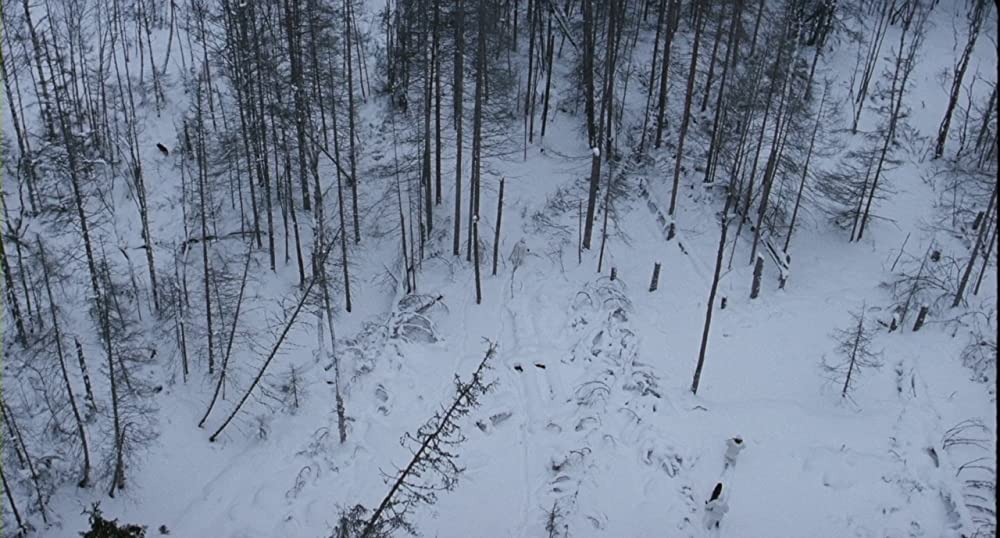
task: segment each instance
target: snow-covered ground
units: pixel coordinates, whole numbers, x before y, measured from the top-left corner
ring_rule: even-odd
[[[438,233],[418,275],[419,305],[442,298],[417,317],[399,290],[381,285],[398,238],[371,239],[353,253],[354,311],[338,311],[337,326],[349,427],[348,442],[339,444],[329,372],[315,351],[317,318],[304,314],[268,375],[285,375],[293,364],[304,383],[301,407],[291,412],[274,412],[256,401],[214,444],[207,439],[236,402],[234,389],[201,429],[196,427],[214,387],[199,374],[182,384],[176,360],[169,353],[151,373],[165,388],[156,398],[159,437],[130,472],[128,490],[110,500],[103,485],[86,491],[65,485],[50,502],[57,521],[40,536],[73,536],[86,525],[82,510],[98,499],[105,515],[155,528],[165,525],[173,537],[329,536],[341,512],[357,504],[374,507],[388,491],[384,478],[406,464],[411,453],[398,442],[454,397],[454,376],[469,377],[493,341],[498,350],[487,376],[496,386],[463,421],[459,463],[466,468],[455,488],[416,512],[415,523],[425,536],[540,536],[923,537],[970,536],[975,531],[964,488],[970,472],[959,467],[981,456],[995,469],[995,390],[975,379],[959,358],[969,339],[966,330],[933,318],[921,332],[880,330],[874,340],[885,366],[863,372],[849,399],[827,378],[822,359],[834,354],[833,330],[850,324],[849,313],[865,306],[868,316],[888,322],[890,268],[907,236],[906,254],[919,257],[927,246],[939,193],[924,179],[936,166],[923,154],[906,153],[888,176],[896,193],[879,208],[880,219],[861,243],[852,243],[816,210],[807,210],[790,245],[793,260],[786,287],[778,289],[778,271],[768,258],[760,297],[751,301],[750,232],[746,225],[733,252],[727,245],[719,293],[728,306],[716,308],[698,395],[690,393],[718,245],[720,196],[693,171],[682,176],[675,239],[668,241],[659,216],[666,213],[674,162],[667,148],[652,166],[628,166],[620,177],[629,194],[613,201],[617,217],[598,273],[600,212],[593,249],[577,257],[577,202],[585,199],[591,159],[579,114],[557,107],[543,142],[491,161],[483,179],[481,236],[492,246],[498,179],[506,178],[498,275],[489,276],[492,248],[483,250],[483,303],[476,305],[471,264],[450,254],[452,179],[446,181]],[[931,141],[944,108],[947,91],[936,75],[953,64],[952,13],[944,1],[935,11],[907,101],[915,110],[908,123]],[[152,150],[146,158],[156,219],[154,237],[177,235],[178,225],[169,211],[177,192],[176,163]],[[393,154],[382,101],[362,106],[361,170],[368,171]],[[254,283],[253,297],[261,301],[295,294],[295,261]],[[820,68],[842,101],[855,49],[822,60]],[[703,504],[721,480],[730,509],[716,535],[704,529]],[[186,107],[177,91],[160,119],[151,116],[142,137],[148,142],[175,138],[170,116]],[[946,431],[967,420],[982,421],[985,447],[945,444]],[[724,467],[725,440],[738,435],[746,445],[734,467]],[[986,72],[996,65],[994,46],[982,38],[974,60]],[[569,64],[554,75],[554,95],[570,99]],[[245,349],[233,360],[249,375],[263,358]],[[996,272],[991,268],[979,300],[996,302]],[[648,292],[654,262],[662,264],[658,291]],[[694,137],[690,160],[703,159],[702,138]],[[678,76],[670,96],[679,108],[683,90]],[[965,248],[955,239],[936,237],[950,249]],[[365,204],[374,204],[377,191],[363,191]],[[522,243],[527,249],[522,261],[513,255]],[[454,156],[442,164],[449,179]],[[986,33],[996,37],[995,16]],[[552,513],[557,530],[546,529]]]

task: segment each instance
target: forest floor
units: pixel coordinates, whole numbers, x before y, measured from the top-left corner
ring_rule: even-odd
[[[420,295],[443,299],[425,313],[433,336],[407,331],[408,315],[399,291],[379,285],[398,238],[371,239],[353,260],[355,311],[338,316],[349,427],[348,442],[337,443],[333,396],[315,349],[314,319],[308,316],[272,369],[301,365],[303,404],[289,415],[246,416],[215,444],[196,426],[209,394],[202,382],[168,384],[159,399],[160,437],[130,477],[128,493],[113,500],[94,492],[64,488],[51,505],[62,521],[43,536],[70,536],[85,525],[82,509],[98,499],[107,515],[156,528],[164,524],[175,537],[328,536],[344,508],[376,505],[387,491],[383,473],[393,474],[410,456],[398,439],[420,425],[453,396],[453,376],[468,377],[492,341],[499,347],[489,375],[496,387],[463,423],[462,475],[457,487],[417,513],[417,526],[426,536],[544,536],[550,511],[570,536],[710,536],[702,523],[703,504],[717,481],[724,481],[730,508],[719,533],[743,538],[952,536],[972,529],[956,468],[981,454],[967,447],[941,451],[944,432],[967,418],[995,424],[994,395],[957,358],[967,342],[944,323],[877,335],[876,347],[884,352],[882,369],[862,371],[856,390],[845,400],[820,365],[835,345],[830,332],[851,322],[848,313],[864,305],[872,317],[889,322],[888,293],[882,285],[908,233],[907,253],[918,256],[931,238],[925,225],[940,193],[922,179],[930,165],[922,153],[908,155],[891,176],[897,193],[879,208],[881,216],[863,241],[851,244],[818,213],[807,214],[791,242],[792,269],[785,289],[778,289],[776,269],[768,259],[760,298],[750,301],[750,226],[744,227],[730,265],[730,246],[718,296],[727,298],[727,308],[715,311],[699,393],[690,394],[718,243],[720,198],[695,172],[682,177],[678,203],[678,238],[668,242],[655,212],[665,212],[673,163],[666,150],[654,166],[629,168],[619,178],[628,194],[613,201],[616,219],[597,273],[603,211],[598,214],[593,248],[577,255],[577,210],[591,165],[579,116],[557,105],[544,140],[514,154],[492,159],[484,176],[481,235],[492,246],[497,183],[506,179],[498,275],[491,276],[492,251],[483,249],[483,304],[476,305],[471,264],[451,255],[452,176],[417,280]],[[925,137],[933,136],[944,91],[938,87],[934,50],[952,46],[944,18],[932,32],[911,99],[927,102],[928,120],[913,118],[913,126]],[[375,101],[362,108],[363,170],[392,155],[392,137],[375,119],[384,112]],[[734,468],[724,469],[725,439],[739,435],[747,444]],[[560,102],[571,98],[572,85],[565,67],[553,86]],[[290,264],[279,271],[274,289],[293,290],[296,269]],[[647,292],[654,262],[663,264],[658,291]],[[529,249],[520,264],[510,258],[520,241]],[[170,162],[154,166],[169,189]],[[833,58],[824,67],[832,73],[849,58]],[[650,186],[648,199],[639,194],[640,180]],[[365,203],[374,203],[376,193],[365,191]],[[984,292],[995,300],[995,283]]]

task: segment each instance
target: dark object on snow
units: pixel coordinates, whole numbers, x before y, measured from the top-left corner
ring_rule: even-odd
[[[659,278],[661,268],[661,264],[659,262],[655,262],[649,290],[651,292],[657,291]]]
[[[161,143],[157,143],[156,146],[159,151],[165,156],[169,156],[169,152],[168,148]]]
[[[726,308],[727,304],[727,297],[722,297],[721,300],[720,309],[724,310]]]
[[[542,369],[546,369],[546,365],[542,363],[536,363],[533,365],[537,368]]]
[[[941,257],[941,253],[939,250],[935,250],[931,253],[930,257],[931,261],[936,262],[940,261]]]
[[[615,281],[617,277],[617,269],[613,267],[611,269],[610,279],[611,281]]]
[[[764,261],[762,256],[758,256],[755,261],[750,298],[755,300],[759,295]]]
[[[927,447],[927,451],[933,462],[936,469],[940,466],[939,459],[936,450],[932,447]]]
[[[160,525],[158,529],[159,533],[162,535],[166,535],[170,534],[170,532],[166,525]]]
[[[983,211],[979,211],[976,216],[973,223],[972,228],[973,231],[977,231],[983,219],[985,213]]]
[[[422,314],[424,313],[433,306],[442,300],[443,300],[443,295],[439,295],[428,303],[421,306],[416,310],[417,313]]]
[[[516,365],[512,368],[518,372],[523,372],[523,370],[521,366],[520,365]]]
[[[723,486],[721,482],[716,484],[709,501],[712,501],[720,498],[722,492]]]
[[[914,333],[920,330],[924,324],[929,308],[927,305],[922,305],[920,309],[912,330]]]

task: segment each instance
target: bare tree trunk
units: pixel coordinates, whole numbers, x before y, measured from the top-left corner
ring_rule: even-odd
[[[6,289],[5,295],[15,323],[16,333],[16,340],[22,344],[27,344],[27,334],[25,330],[24,324],[12,277],[5,250],[3,238],[0,235],[0,262],[2,262],[2,268]]]
[[[215,361],[213,339],[214,335],[210,291],[210,268],[208,254],[208,245],[209,241],[207,219],[208,205],[206,199],[207,165],[205,153],[204,128],[201,105],[201,85],[199,84],[199,93],[197,100],[198,144],[197,148],[198,164],[198,181],[200,224],[202,238],[201,242],[203,273],[203,283],[207,334],[208,362],[209,375],[214,375]]]
[[[270,268],[272,272],[276,272],[272,198],[270,173],[267,158],[268,145],[266,116],[267,100],[263,84],[263,77],[257,76],[256,80],[257,84],[256,99],[257,109],[255,113],[257,120],[256,130],[259,136],[255,137],[258,167],[258,177],[263,179],[262,188],[264,192]],[[256,21],[257,14],[254,2],[250,6],[251,13],[250,21],[253,34],[254,48],[254,58],[259,70],[263,69],[261,36],[260,36]],[[281,183],[277,166],[275,166],[275,186],[280,189]],[[277,146],[277,138],[275,134],[273,144]]]
[[[74,201],[80,223],[81,234],[83,238],[85,252],[88,264],[91,284],[91,291],[95,302],[99,301],[100,293],[97,277],[97,272],[90,235],[79,174],[79,160],[76,152],[77,146],[71,135],[71,130],[67,120],[67,115],[61,106],[62,100],[57,92],[55,102],[62,140],[65,146]],[[27,0],[25,0],[25,7],[27,10]]]
[[[973,8],[969,15],[969,35],[965,46],[952,78],[952,85],[946,111],[939,128],[934,154],[934,158],[940,158],[943,154],[954,110],[956,106],[964,77],[982,25],[988,14],[991,6],[986,0],[974,0]]]
[[[463,100],[464,70],[464,9],[463,0],[457,0],[456,7],[456,32],[455,36],[456,48],[454,59],[455,68],[454,85],[454,98],[456,138],[455,206],[453,238],[453,255],[460,256],[461,216],[461,194],[463,143]]]
[[[980,226],[976,241],[970,254],[970,257],[967,263],[960,280],[958,289],[952,304],[952,308],[957,307],[963,302],[965,292],[972,270],[977,258],[983,242],[987,226]],[[997,200],[997,184],[994,183],[993,191],[986,212],[987,215],[992,214]]]
[[[660,38],[663,28],[667,0],[659,0],[657,12],[656,30],[654,38],[654,47],[651,58],[650,65],[646,101],[644,109],[643,120],[639,149],[639,153],[644,153],[649,120],[650,110],[654,86],[654,82],[657,78],[657,63],[659,52],[660,42]],[[647,2],[647,6],[652,2]]]
[[[606,185],[606,190],[605,194],[604,207],[601,244],[599,252],[598,268],[597,269],[598,273],[602,273],[603,262],[608,233],[607,232],[609,219],[611,191],[611,183],[615,172],[614,161],[609,164],[608,179]]]
[[[336,335],[333,317],[333,309],[328,287],[324,276],[323,289],[323,304],[331,342],[329,359],[332,363],[325,368],[334,370],[334,379],[333,383],[334,387],[335,404],[338,420],[338,431],[341,444],[345,443],[347,439],[346,420],[345,406],[341,390],[340,366],[336,343]],[[343,229],[341,232],[341,236],[342,246],[346,241]]]
[[[751,263],[755,257],[765,216],[767,212],[770,195],[782,152],[784,148],[784,140],[787,135],[789,119],[786,112],[786,105],[790,98],[789,91],[791,75],[785,79],[779,101],[779,106],[775,122],[775,128],[772,142],[762,181],[761,199],[758,207],[756,224],[753,229],[754,234],[751,251]],[[798,47],[798,38],[796,37],[794,46]],[[792,58],[796,58],[797,54],[793,51]]]
[[[189,365],[186,340],[187,300],[186,291],[182,291],[183,296],[177,299],[178,305],[178,313],[175,319],[178,341],[181,355],[182,377],[184,383],[186,383],[189,373]],[[81,364],[81,369],[84,367],[82,350],[77,340],[77,349]],[[89,393],[89,380],[85,376],[86,385]],[[186,257],[188,250],[185,250],[185,257]],[[178,275],[178,281],[180,281],[180,275]],[[91,399],[91,405],[93,404]]]
[[[433,190],[431,137],[431,122],[433,103],[433,53],[432,46],[425,37],[425,44],[423,55],[425,61],[424,78],[424,118],[421,187],[424,197],[424,217],[426,228],[426,235],[430,235],[433,229]]]
[[[854,96],[855,110],[851,133],[856,133],[867,96],[872,76],[879,60],[881,48],[889,25],[889,21],[894,4],[894,0],[882,0],[879,15],[875,25],[874,34],[870,42],[866,56],[866,61],[857,93]],[[852,81],[852,92],[853,90],[853,79]]]
[[[478,10],[479,25],[477,31],[476,74],[476,82],[474,104],[473,132],[471,164],[469,218],[469,233],[467,243],[467,261],[472,261],[473,242],[478,240],[475,223],[479,218],[481,170],[483,107],[485,88],[488,79],[486,44],[486,6],[480,2]]]
[[[95,414],[97,411],[97,407],[88,370],[83,352],[82,346],[78,339],[74,338],[75,345],[79,366],[85,389],[85,397],[88,407],[88,414]]]
[[[723,24],[725,20],[725,10],[720,8],[715,34],[712,51],[710,55],[710,59],[709,68],[703,94],[700,110],[702,112],[706,111],[711,88],[713,83],[718,50],[721,41]],[[734,11],[734,17],[738,15],[739,11]],[[704,9],[711,9],[707,7]]]
[[[435,113],[435,204],[439,206],[442,202],[442,182],[441,159],[442,144],[441,139],[441,109],[442,95],[440,69],[440,24],[439,20],[440,0],[433,0],[433,23],[432,67],[434,75]]]
[[[754,258],[752,281],[750,299],[755,299],[759,296],[762,274],[764,261],[762,256],[759,255]]]
[[[470,249],[473,255],[477,304],[481,304],[482,300],[480,269],[480,256],[478,224],[480,219],[479,206],[482,160],[482,151],[483,95],[488,75],[487,66],[486,35],[487,27],[485,3],[479,3],[477,39],[476,84],[475,94],[473,136],[473,161],[470,216],[472,220],[471,224]]]
[[[994,84],[988,103],[984,111],[981,125],[976,140],[975,147],[977,150],[981,148],[983,143],[988,137],[991,122],[995,109],[997,98],[997,85]]]
[[[706,317],[700,347],[699,356],[691,388],[692,393],[697,394],[704,365],[715,299],[717,293],[723,261],[726,238],[729,222],[729,211],[736,193],[728,192],[725,206],[722,213],[720,239],[717,254],[713,280],[708,299]]]
[[[6,57],[2,51],[4,47],[0,46],[0,76],[3,80],[4,87],[11,116],[11,121],[15,129],[15,136],[20,154],[19,158],[23,165],[26,172],[25,179],[29,196],[30,206],[33,212],[38,212],[38,206],[36,188],[37,180],[34,161],[26,126],[21,124],[21,119],[25,119],[23,111],[23,101],[20,97],[20,93],[18,89],[18,107],[14,106],[15,101],[13,92],[10,83],[10,77],[6,64]],[[20,116],[17,110],[21,109]]]
[[[655,262],[650,284],[649,289],[650,292],[655,292],[658,288],[658,284],[661,268],[660,262]]]
[[[930,308],[926,304],[921,306],[918,312],[917,318],[912,329],[913,333],[919,331],[923,326]]]
[[[259,212],[257,202],[256,183],[259,179],[260,165],[256,166],[258,177],[254,177],[255,167],[250,145],[251,135],[249,124],[249,116],[253,113],[251,100],[254,86],[248,81],[248,68],[243,58],[242,51],[249,47],[246,31],[246,17],[240,9],[241,16],[238,21],[232,21],[230,25],[230,32],[235,35],[232,45],[232,59],[234,75],[233,86],[236,96],[236,104],[240,120],[241,136],[244,152],[247,162],[247,172],[250,191],[251,210],[253,215],[253,232],[258,248],[262,247]],[[171,2],[171,17],[174,17],[174,4]],[[229,1],[223,2],[228,12]],[[239,26],[239,32],[234,26]],[[169,57],[169,47],[166,55]]]
[[[299,288],[305,287],[305,278],[304,260],[302,252],[300,230],[293,198],[291,195],[293,189],[292,186],[291,157],[288,149],[287,134],[283,129],[282,134],[283,145],[285,146],[285,168],[286,192],[288,196],[287,202],[289,206],[289,211],[292,217],[296,256],[299,278]]]
[[[657,122],[656,127],[655,147],[660,148],[662,144],[662,133],[665,126],[665,111],[667,99],[667,95],[671,49],[677,21],[679,9],[679,0],[667,0],[669,5],[666,24],[667,24],[665,40],[663,51],[663,61],[660,76]]]
[[[351,189],[354,236],[355,243],[359,244],[361,239],[360,230],[360,220],[358,203],[356,154],[355,141],[356,140],[354,86],[353,80],[354,76],[351,59],[350,46],[351,42],[350,35],[350,19],[353,15],[353,3],[349,0],[345,2],[346,7],[345,16],[349,18],[345,22],[346,41],[345,50],[347,61],[348,126],[349,133],[348,152],[350,171],[349,185]],[[359,49],[358,53],[359,61],[362,57]],[[362,94],[365,86],[361,84]],[[360,48],[360,42],[356,45]]]
[[[697,73],[697,62],[699,46],[702,32],[704,4],[703,0],[696,0],[695,31],[694,41],[692,47],[692,56],[687,84],[684,108],[677,146],[670,203],[668,213],[670,220],[667,240],[674,238],[676,224],[674,215],[676,207],[676,202],[682,165],[684,144],[690,120],[691,105],[693,100],[694,84]]]
[[[588,135],[588,141],[591,148],[599,147],[596,142],[598,132],[596,122],[594,78],[593,80],[595,45],[592,38],[594,31],[594,20],[592,0],[582,0],[583,30],[584,35],[583,46],[583,73],[585,90],[585,106]]]
[[[303,79],[301,34],[299,17],[300,13],[299,0],[283,0],[284,8],[284,19],[290,67],[291,85],[292,83],[296,134],[297,138],[299,178],[302,190],[303,206],[304,211],[311,211],[311,206],[307,175],[306,142],[306,127],[308,112],[308,106],[305,93],[305,83]],[[292,204],[292,213],[294,218],[294,204]]]
[[[8,503],[14,515],[19,531],[21,535],[27,534],[28,530],[25,526],[18,510],[10,488],[3,472],[3,467],[0,465],[0,481],[1,479],[6,497],[7,497]]]
[[[204,424],[212,410],[225,383],[227,374],[227,368],[231,352],[243,300],[247,279],[249,266],[252,259],[252,252],[248,249],[247,253],[235,310],[223,360],[221,366],[220,374],[210,402],[203,416],[197,424],[200,429]]]
[[[528,134],[529,128],[529,116],[531,113],[531,103],[534,95],[533,88],[535,57],[535,45],[536,25],[540,24],[541,22],[536,15],[536,11],[533,4],[542,0],[528,0],[528,3],[526,15],[528,19],[528,36],[529,40],[528,59],[527,80],[525,88],[525,94],[523,110],[523,116],[525,136],[526,141],[533,137],[533,133]],[[526,160],[527,145],[525,143],[524,150]]]
[[[783,251],[787,254],[791,238],[794,231],[802,195],[807,177],[816,138],[818,131],[827,94],[827,88],[824,88],[824,92],[820,102],[816,116],[816,121],[810,140],[799,186],[788,230],[784,244]]]
[[[248,388],[240,400],[233,409],[230,414],[214,433],[210,436],[209,441],[214,442],[222,431],[226,428],[249,397],[253,390],[259,383],[270,363],[274,358],[302,308],[308,298],[317,278],[314,274],[302,292],[294,310],[286,322],[282,331],[260,369]],[[324,253],[317,258],[320,265],[326,258],[326,254]]]
[[[38,84],[40,91],[41,103],[40,112],[45,130],[46,134],[54,133],[53,121],[51,117],[52,101],[49,94],[48,87],[42,68],[41,51],[43,51],[43,46],[38,36],[36,28],[31,13],[31,8],[29,4],[29,0],[22,0],[22,4],[25,20],[32,46],[33,54],[38,77]],[[57,111],[58,115],[62,116],[62,111]],[[57,89],[56,101],[59,98]]]
[[[973,290],[973,295],[978,295],[983,278],[987,270],[990,258],[997,239],[996,225],[997,225],[996,213],[992,220],[992,233],[988,230],[986,235],[990,236],[990,242],[983,256],[983,262]]]
[[[474,215],[472,226],[473,232],[473,243],[475,284],[476,294],[476,304],[481,304],[482,300],[482,294],[480,268],[480,251],[478,227],[479,219],[478,215]]]
[[[842,391],[842,398],[846,398],[852,376],[854,370],[859,347],[864,329],[864,308],[862,308],[859,316],[853,345],[849,360],[849,365]]]
[[[896,128],[901,115],[902,105],[908,79],[914,67],[916,53],[922,41],[927,14],[917,1],[904,6],[903,21],[890,91],[890,100],[891,108],[888,126],[878,160],[871,187],[869,191],[864,211],[861,218],[856,240],[861,241],[869,216],[871,206],[876,194],[879,181],[890,145],[895,140]],[[906,45],[906,37],[913,31],[910,43]],[[914,21],[918,25],[913,28]]]
[[[9,446],[11,446],[18,460],[18,463],[21,468],[24,468],[29,458],[27,454],[23,451],[22,443],[19,439],[20,433],[12,417],[9,417],[3,407],[3,402],[2,395],[0,395],[0,416],[7,430],[7,437],[4,438],[14,440]]]
[[[589,183],[586,218],[584,228],[582,244],[582,248],[590,250],[591,245],[592,236],[593,230],[593,224],[599,187],[599,182],[601,166],[601,159],[600,150],[597,146],[591,149],[591,171]]]
[[[45,285],[53,327],[53,336],[55,340],[57,355],[63,380],[66,388],[69,403],[73,414],[81,444],[84,460],[81,480],[77,483],[79,487],[88,487],[90,480],[90,454],[82,418],[72,388],[66,365],[62,339],[54,298],[51,287],[49,268],[43,245],[40,239],[36,237]]]
[[[548,33],[546,55],[546,78],[543,102],[543,108],[541,122],[541,134],[540,132],[541,141],[544,141],[548,115],[552,76],[554,45],[554,35],[552,25],[552,11],[550,8],[548,20]]]
[[[500,181],[497,209],[497,217],[495,225],[495,235],[493,249],[493,257],[492,274],[494,277],[497,273],[499,253],[500,237],[501,223],[502,219],[503,201],[505,178],[502,177]]]
[[[112,482],[108,492],[109,496],[114,498],[116,489],[123,489],[125,485],[124,454],[124,429],[121,418],[118,384],[115,369],[114,353],[111,330],[109,295],[113,293],[108,285],[99,299],[100,325],[100,332],[104,344],[107,361],[112,403],[112,413],[114,426],[115,460]],[[122,366],[122,377],[128,383],[127,373],[119,356],[119,362]],[[106,259],[102,262],[105,269],[105,283],[107,284],[108,278],[106,270],[107,264]]]
[[[37,503],[44,522],[47,526],[48,519],[45,499],[42,492],[38,474],[32,461],[30,454],[25,446],[23,436],[17,424],[15,417],[10,413],[10,409],[3,398],[0,396],[0,410],[8,424],[14,432],[15,440],[28,467],[29,475],[35,490]]]
[[[714,174],[722,140],[722,133],[719,128],[727,104],[725,98],[727,88],[728,76],[730,69],[735,62],[737,48],[739,44],[738,22],[742,15],[743,5],[743,0],[737,0],[734,4],[727,39],[727,48],[716,104],[708,154],[706,159],[707,163],[705,169],[705,183],[714,182]],[[706,99],[709,94],[706,90]],[[717,30],[721,31],[721,27]]]
[[[495,347],[491,346],[473,374],[472,379],[469,383],[459,383],[458,393],[452,403],[440,418],[439,424],[433,430],[428,432],[408,464],[399,474],[388,492],[365,525],[360,534],[361,538],[368,538],[375,535],[377,526],[383,514],[388,508],[392,514],[391,506],[395,495],[401,488],[406,489],[410,488],[407,481],[420,461],[425,463],[424,456],[428,450],[433,451],[442,444],[439,440],[442,435],[447,435],[449,430],[454,428],[453,415],[456,419],[461,413],[460,408],[468,407],[472,390],[481,383],[481,377],[487,361],[495,355]],[[458,409],[460,414],[455,414]]]

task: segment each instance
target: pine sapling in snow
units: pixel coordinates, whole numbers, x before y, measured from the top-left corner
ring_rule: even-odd
[[[836,351],[841,360],[835,363],[824,363],[824,369],[832,375],[832,379],[839,384],[842,383],[841,395],[844,399],[855,387],[858,377],[863,369],[878,368],[882,366],[881,352],[872,350],[872,341],[876,330],[870,326],[865,317],[865,305],[859,311],[851,313],[852,323],[848,328],[834,330],[833,337],[837,342]]]

